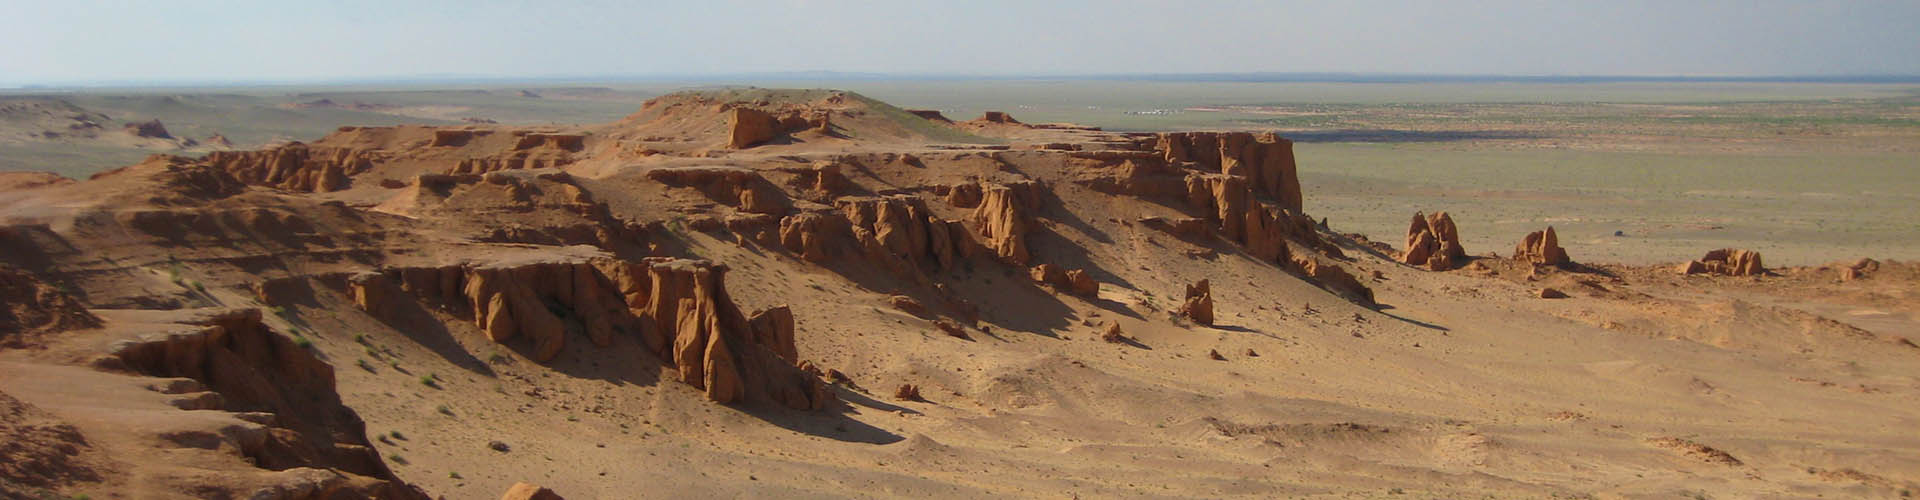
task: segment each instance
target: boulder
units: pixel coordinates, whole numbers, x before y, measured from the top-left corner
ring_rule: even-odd
[[[504,493],[500,500],[565,500],[560,495],[547,488],[524,482],[517,482]]]
[[[1185,287],[1184,302],[1178,311],[1180,315],[1189,319],[1198,324],[1211,326],[1214,320],[1213,301],[1210,290],[1210,284],[1208,280],[1203,279],[1193,284]]]
[[[1541,288],[1538,293],[1538,297],[1545,299],[1554,299],[1567,298],[1568,296],[1563,292],[1554,288]]]
[[[1536,265],[1564,265],[1572,262],[1565,251],[1558,244],[1557,235],[1553,227],[1549,226],[1543,231],[1539,231],[1528,234],[1516,247],[1513,258],[1528,261]]]
[[[1075,269],[1066,271],[1065,276],[1067,283],[1067,287],[1073,294],[1088,297],[1093,297],[1098,295],[1099,289],[1099,283],[1093,279],[1089,273],[1081,269]]]

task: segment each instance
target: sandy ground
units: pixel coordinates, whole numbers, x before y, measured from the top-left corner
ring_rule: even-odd
[[[92,232],[65,210],[111,209],[154,186],[100,184],[0,193],[9,224],[47,223],[71,248],[40,247],[32,273],[74,287],[94,309],[260,307],[274,331],[310,340],[313,353],[334,366],[340,400],[365,420],[365,437],[398,478],[445,498],[492,498],[517,481],[537,482],[570,498],[1119,497],[1716,498],[1907,497],[1920,485],[1920,346],[1920,265],[1889,261],[1865,278],[1842,281],[1836,268],[1780,267],[1762,277],[1680,276],[1669,267],[1611,263],[1587,238],[1562,239],[1577,264],[1561,270],[1488,257],[1447,273],[1416,269],[1342,235],[1322,232],[1347,258],[1328,257],[1373,289],[1379,308],[1350,303],[1225,241],[1180,239],[1134,220],[1189,215],[1184,205],[1098,192],[1073,182],[1086,169],[1037,152],[1001,162],[944,159],[927,143],[811,138],[736,152],[668,151],[615,161],[585,160],[564,168],[616,214],[667,220],[657,252],[728,263],[728,292],[744,311],[782,303],[793,307],[800,358],[848,375],[824,411],[794,411],[763,402],[714,405],[630,337],[603,347],[575,340],[553,362],[535,363],[523,342],[493,343],[472,321],[441,311],[435,328],[390,325],[361,312],[346,293],[320,286],[302,303],[265,304],[250,290],[262,279],[318,277],[388,264],[588,250],[470,241],[487,226],[571,220],[560,211],[465,193],[436,208],[373,181],[446,167],[444,163],[395,161],[358,178],[351,190],[314,194],[252,190],[208,207],[269,207],[307,215],[329,242],[241,235],[217,245],[171,246],[131,234]],[[1089,270],[1101,284],[1097,297],[1076,297],[1033,285],[1024,269],[980,258],[918,280],[892,275],[856,258],[816,263],[687,222],[724,207],[692,190],[651,184],[640,173],[660,167],[712,161],[761,168],[848,153],[917,154],[924,167],[897,160],[848,173],[859,189],[931,194],[915,188],[971,176],[1021,175],[1047,183],[1053,195],[1035,214],[1034,260]],[[124,461],[161,460],[150,435],[113,427],[93,399],[130,400],[126,379],[75,366],[115,339],[143,331],[110,312],[106,327],[51,334],[41,347],[0,350],[0,391],[95,438],[87,449],[102,477],[59,482],[52,490],[96,498],[193,497],[190,491],[141,491]],[[980,326],[958,339],[887,303],[893,293],[927,297],[936,282],[980,306]],[[1185,285],[1211,279],[1218,320],[1211,328],[1173,317]],[[1025,144],[1086,133],[976,129]],[[145,401],[143,412],[218,417],[220,410],[179,411]],[[1512,246],[1467,239],[1469,252],[1508,254]],[[1329,201],[1305,175],[1309,212]],[[1127,340],[1102,342],[1100,332],[1117,322]],[[920,387],[921,400],[895,398],[901,383]],[[208,469],[247,467],[229,457],[206,460]],[[937,216],[964,217],[964,210],[930,202]],[[356,216],[332,215],[321,200],[354,208]],[[1543,286],[1565,291],[1569,299],[1539,299]],[[1398,246],[1400,233],[1366,233]]]

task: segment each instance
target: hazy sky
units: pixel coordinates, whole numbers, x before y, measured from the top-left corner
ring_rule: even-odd
[[[673,75],[802,71],[968,74],[1184,73],[1189,72],[1321,72],[1570,75],[1751,75],[1920,74],[1920,1],[1704,1],[1676,0],[1376,2],[1372,1],[843,1],[831,0],[646,2],[330,0],[152,1],[0,0],[0,84],[124,81],[322,80],[441,75],[506,76]]]

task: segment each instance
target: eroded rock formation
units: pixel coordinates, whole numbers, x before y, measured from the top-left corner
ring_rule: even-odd
[[[1214,305],[1210,289],[1210,282],[1204,279],[1185,287],[1184,302],[1177,312],[1182,316],[1187,318],[1198,324],[1212,326],[1214,319]]]
[[[322,490],[327,498],[368,498],[425,499],[427,495],[399,481],[383,462],[366,437],[361,417],[342,403],[336,390],[333,368],[310,351],[263,325],[258,309],[205,311],[184,324],[197,328],[115,345],[112,359],[97,364],[110,369],[123,369],[149,376],[191,379],[188,383],[172,383],[161,391],[179,394],[201,392],[200,396],[180,399],[185,408],[226,411],[243,415],[250,425],[228,427],[217,439],[244,455],[257,467],[274,470],[308,467],[322,468],[372,481],[337,481]]]
[[[700,166],[696,167],[676,167],[652,169],[646,173],[648,179],[673,186],[696,188],[712,200],[735,206],[742,211],[767,214],[784,214],[792,204],[780,189],[773,185],[753,169],[727,166]]]
[[[389,155],[380,151],[333,147],[322,147],[293,142],[279,147],[255,151],[217,151],[209,153],[200,162],[226,172],[243,183],[304,192],[328,192],[347,188],[350,176],[369,170],[377,163],[388,160]]]
[[[1030,261],[1031,255],[1025,238],[1031,224],[1028,212],[1033,203],[1021,201],[1019,190],[1011,186],[994,184],[983,186],[980,202],[974,213],[974,220],[983,238],[982,244],[1002,260],[1010,264],[1024,266]]]
[[[88,312],[82,304],[56,287],[43,282],[24,270],[0,264],[0,347],[21,347],[30,337],[46,333],[101,326],[100,319]]]
[[[348,280],[349,291],[359,307],[388,322],[405,322],[407,304],[399,294],[438,301],[469,317],[494,342],[507,342],[523,336],[530,341],[529,357],[544,363],[561,353],[569,331],[583,331],[596,346],[609,346],[616,335],[638,335],[652,351],[680,374],[680,380],[703,390],[709,399],[724,403],[763,397],[794,409],[818,409],[833,397],[817,379],[798,370],[791,311],[783,307],[769,308],[750,317],[742,314],[723,290],[725,267],[705,261],[653,257],[639,263],[600,258],[586,260],[555,260],[391,269],[354,276]]]
[[[1458,230],[1450,216],[1442,210],[1429,216],[1418,212],[1414,215],[1407,234],[1407,245],[1400,261],[1408,265],[1423,266],[1430,270],[1437,271],[1450,270],[1465,262],[1467,255],[1460,243]]]
[[[1297,213],[1303,211],[1303,201],[1291,142],[1272,133],[1226,132],[1180,132],[1160,134],[1154,147],[1170,165],[1188,162],[1196,163],[1208,170],[1217,170],[1223,174],[1245,178],[1256,193],[1276,200],[1281,208]]]
[[[1553,227],[1549,226],[1543,231],[1534,232],[1527,235],[1516,247],[1513,258],[1520,260],[1525,260],[1537,265],[1563,265],[1571,263],[1569,256],[1559,245],[1557,235]]]
[[[1748,250],[1727,248],[1709,251],[1703,258],[1682,265],[1680,271],[1684,274],[1711,274],[1731,276],[1755,276],[1764,275],[1767,271],[1763,265],[1760,253]]]

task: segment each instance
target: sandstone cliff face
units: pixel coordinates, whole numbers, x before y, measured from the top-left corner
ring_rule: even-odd
[[[742,149],[771,140],[775,135],[775,129],[778,125],[777,120],[770,114],[762,110],[740,107],[729,110],[728,147],[734,149]]]
[[[310,493],[312,498],[365,498],[426,499],[426,495],[400,481],[386,466],[365,436],[363,421],[339,400],[332,367],[292,341],[267,329],[257,309],[209,311],[186,323],[199,329],[175,330],[166,335],[115,345],[112,359],[97,364],[110,369],[123,369],[150,376],[182,378],[164,386],[162,392],[185,395],[174,404],[184,409],[227,411],[247,416],[241,419],[258,425],[229,427],[221,437],[258,467],[274,471],[313,466],[374,481],[335,481]]]
[[[1303,212],[1303,201],[1291,142],[1272,133],[1226,132],[1188,132],[1160,134],[1154,147],[1170,165],[1188,162],[1197,163],[1207,169],[1247,179],[1251,188],[1258,194],[1276,200],[1280,207],[1295,213]]]
[[[376,163],[386,161],[390,155],[378,151],[331,147],[318,147],[296,142],[274,148],[255,151],[215,151],[202,158],[202,163],[224,171],[243,183],[304,192],[327,192],[345,189],[349,182],[349,177],[372,168]]]
[[[513,150],[488,156],[464,159],[457,163],[445,173],[452,174],[480,174],[510,170],[552,168],[564,167],[577,161],[568,150]]]
[[[1534,232],[1527,235],[1516,247],[1513,258],[1520,260],[1525,260],[1537,265],[1563,265],[1571,263],[1570,256],[1559,246],[1557,235],[1553,227],[1549,226],[1543,231]]]
[[[1401,262],[1409,265],[1422,266],[1434,271],[1444,271],[1453,269],[1466,260],[1466,254],[1459,240],[1458,230],[1448,214],[1443,211],[1429,216],[1422,213],[1415,213],[1408,231],[1406,251],[1402,254]]]
[[[752,169],[726,166],[656,168],[648,171],[646,178],[672,186],[696,188],[713,200],[734,206],[742,211],[766,214],[783,214],[791,208],[791,202],[781,190]]]
[[[1702,259],[1683,264],[1680,270],[1684,274],[1711,274],[1731,276],[1757,276],[1766,274],[1767,270],[1763,265],[1760,253],[1748,250],[1728,248],[1709,251]]]
[[[582,331],[596,346],[610,346],[616,335],[636,335],[666,364],[680,374],[681,381],[702,389],[710,400],[725,403],[763,397],[795,409],[819,409],[833,396],[817,378],[797,370],[793,315],[782,305],[748,316],[741,314],[724,291],[724,266],[696,260],[651,258],[638,263],[610,259],[560,260],[392,269],[356,275],[348,279],[348,290],[358,307],[387,322],[402,321],[403,296],[434,300],[466,315],[494,342],[505,343],[523,337],[529,340],[528,356],[539,362],[552,361],[564,348],[569,331]]]
[[[868,258],[898,273],[905,273],[921,266],[944,270],[949,269],[960,259],[972,253],[966,247],[972,244],[972,240],[956,230],[958,223],[933,216],[919,196],[893,195],[876,198],[841,198],[836,203],[856,242]]]

